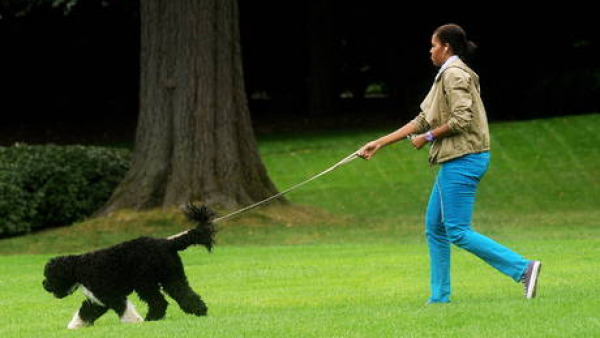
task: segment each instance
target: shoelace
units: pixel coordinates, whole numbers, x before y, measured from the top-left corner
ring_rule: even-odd
[[[526,270],[521,279],[521,283],[523,284],[524,288],[524,295],[527,296],[528,286],[528,275],[530,275],[530,266],[528,266]]]

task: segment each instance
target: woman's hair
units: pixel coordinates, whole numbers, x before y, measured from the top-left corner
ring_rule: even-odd
[[[451,47],[454,53],[462,59],[469,59],[474,53],[477,47],[475,43],[467,39],[467,35],[463,28],[458,25],[454,24],[446,24],[438,27],[434,32],[437,37],[441,43],[448,43]]]

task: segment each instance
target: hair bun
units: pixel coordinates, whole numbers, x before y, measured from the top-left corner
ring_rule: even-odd
[[[466,49],[468,55],[472,55],[476,50],[478,48],[477,44],[476,44],[472,41],[471,40],[467,40],[466,43],[467,48]]]

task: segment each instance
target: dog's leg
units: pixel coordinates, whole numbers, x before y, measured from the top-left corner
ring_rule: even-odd
[[[126,307],[124,312],[120,317],[121,322],[124,323],[136,323],[145,321],[143,319],[136,310],[133,304],[128,300],[126,300]]]
[[[158,288],[157,286],[153,288],[149,288],[137,289],[136,291],[141,300],[148,304],[148,312],[145,318],[146,321],[150,321],[159,320],[164,318],[168,304],[168,303]]]
[[[68,325],[67,328],[72,329],[76,329],[93,325],[96,319],[103,315],[108,309],[107,307],[100,305],[96,304],[88,299],[86,299],[82,304],[80,308]]]
[[[67,326],[68,329],[78,329],[84,327],[86,327],[92,325],[92,323],[89,323],[85,321],[81,318],[79,310],[78,310]]]
[[[177,302],[179,306],[184,312],[198,316],[203,316],[207,314],[207,307],[201,298],[189,285],[186,280],[178,280],[162,284],[163,288],[167,294]]]
[[[142,322],[143,318],[138,314],[133,305],[126,297],[121,298],[111,299],[105,302],[107,306],[116,312],[120,319],[122,323],[133,323]]]

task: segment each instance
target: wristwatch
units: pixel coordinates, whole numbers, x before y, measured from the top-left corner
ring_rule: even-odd
[[[430,131],[429,131],[425,134],[425,138],[428,142],[432,142],[435,141],[435,138],[432,132]]]

